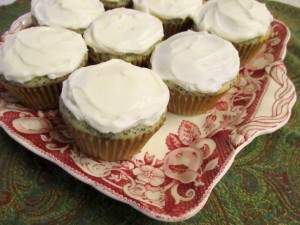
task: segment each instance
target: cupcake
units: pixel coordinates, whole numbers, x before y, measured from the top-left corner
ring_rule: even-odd
[[[155,0],[157,1],[149,0],[133,0],[134,8],[140,11],[146,12],[155,16],[161,20],[163,24],[165,39],[173,35],[182,31],[186,31],[194,25],[192,19],[194,14],[198,11],[202,4],[202,0]]]
[[[66,28],[75,31],[82,34],[84,30],[89,27],[92,22],[101,14],[104,12],[104,7],[102,3],[98,0],[86,0],[82,1],[74,0],[32,0],[31,5],[31,11],[34,25],[49,26],[56,26]]]
[[[106,10],[109,10],[117,8],[124,7],[128,8],[132,7],[132,1],[130,0],[100,0],[103,4]]]
[[[141,149],[151,137],[164,123],[166,109],[169,98],[169,92],[167,87],[157,74],[148,69],[138,67],[118,59],[113,59],[107,62],[79,69],[72,73],[68,79],[63,83],[63,87],[60,104],[60,110],[62,117],[69,128],[80,151],[91,157],[109,161],[128,159]]]
[[[0,81],[8,90],[12,94],[16,97],[26,106],[37,109],[52,109],[58,107],[58,102],[61,89],[61,82],[66,79],[71,72],[80,67],[85,65],[87,60],[87,48],[81,35],[63,28],[45,27],[33,27],[21,31],[7,38],[0,48]]]
[[[231,42],[239,52],[242,66],[255,55],[255,54],[261,47],[271,36],[271,24],[273,17],[264,4],[253,0],[211,0],[202,6],[198,13],[194,18],[196,25],[198,31],[207,31],[217,35]]]
[[[95,63],[99,63],[107,61],[114,58],[122,59],[123,60],[139,66],[145,66],[149,61],[150,56],[154,48],[163,38],[163,30],[162,23],[156,18],[146,13],[140,12],[135,10],[123,8],[116,9],[107,11],[98,17],[84,33],[84,38],[89,48],[89,58]]]
[[[214,105],[226,91],[232,87],[237,79],[239,72],[239,68],[240,62],[238,53],[231,43],[215,35],[204,32],[187,31],[175,35],[164,41],[157,46],[154,51],[151,58],[151,64],[153,71],[160,75],[167,85],[170,91],[170,101],[168,105],[168,110],[176,114],[183,115],[197,115],[205,112],[214,106]]]

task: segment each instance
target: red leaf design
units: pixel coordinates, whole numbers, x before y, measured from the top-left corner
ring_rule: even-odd
[[[209,155],[210,151],[210,147],[206,144],[204,144],[202,148],[199,149],[203,152],[203,158],[205,158]]]
[[[154,165],[155,168],[159,168],[164,164],[164,160],[161,160],[157,159]]]
[[[204,169],[204,171],[206,171],[213,170],[218,164],[218,157],[214,159],[207,163],[207,164]]]
[[[201,135],[199,128],[194,124],[188,121],[186,121],[184,120],[181,124],[178,130],[178,134],[179,138],[184,145],[188,145],[191,143]]]
[[[216,104],[216,109],[220,111],[227,111],[228,109],[228,103],[223,101],[219,102]]]
[[[206,123],[213,123],[216,119],[216,115],[210,115],[206,117]]]
[[[146,165],[151,165],[153,161],[154,157],[154,155],[150,156],[148,152],[146,152],[146,154],[144,156],[144,160]]]
[[[173,150],[178,148],[183,147],[183,145],[178,136],[178,135],[170,133],[167,137],[166,142],[167,147],[168,145],[169,150]]]

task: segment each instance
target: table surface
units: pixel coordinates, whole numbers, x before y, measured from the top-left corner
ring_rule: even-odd
[[[192,218],[176,224],[299,224],[300,217],[300,104],[297,100],[288,124],[276,132],[258,137],[248,146],[240,152],[232,166],[212,192],[210,197],[204,208]],[[114,200],[98,192],[91,187],[76,180],[57,166],[28,151],[13,140],[0,128],[0,224],[165,224],[147,217],[126,204]],[[266,2],[275,17],[285,22],[289,27],[292,33],[285,62],[288,69],[288,74],[296,87],[298,98],[300,93],[300,9],[274,2]],[[20,0],[9,6],[0,7],[0,34],[7,30],[11,22],[20,15],[30,10],[30,0]]]

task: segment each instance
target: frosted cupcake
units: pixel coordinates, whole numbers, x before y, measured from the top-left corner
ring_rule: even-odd
[[[0,48],[0,82],[16,97],[26,106],[37,109],[52,109],[58,107],[58,102],[61,89],[61,82],[66,79],[71,72],[80,67],[85,65],[87,60],[87,48],[81,35],[66,29],[50,27],[33,27],[21,31],[7,38],[4,43]]]
[[[104,5],[105,9],[107,10],[123,7],[129,8],[132,7],[132,1],[130,0],[100,0]]]
[[[167,38],[178,32],[185,31],[192,27],[193,23],[192,19],[194,14],[198,11],[202,4],[202,0],[155,0],[157,1],[149,0],[133,0],[134,8],[140,11],[146,12],[155,16],[161,20],[163,24],[164,30],[165,38]]]
[[[156,18],[146,13],[140,12],[135,10],[123,8],[110,10],[100,15],[84,33],[84,38],[89,48],[89,58],[95,63],[99,63],[107,61],[113,58],[118,58],[131,63],[135,65],[142,66],[146,65],[148,62],[151,54],[156,44],[160,42],[163,37],[163,30],[162,23]]]
[[[32,0],[31,5],[31,11],[34,25],[51,26],[57,26],[65,28],[81,33],[88,27],[89,27],[94,20],[101,14],[104,12],[104,7],[102,3],[98,0],[86,0],[82,1],[74,0]]]
[[[240,60],[237,51],[231,43],[215,35],[204,32],[199,32],[187,31],[175,35],[164,41],[157,46],[152,54],[151,61],[152,68],[166,83],[170,91],[170,101],[168,105],[168,110],[176,114],[183,115],[198,115],[210,109],[220,98],[224,93],[234,85],[239,73]]]
[[[264,4],[253,0],[211,0],[202,6],[195,18],[195,22],[198,30],[203,31],[204,30],[217,35],[233,43],[239,52],[241,64],[245,64],[250,58],[252,58],[261,47],[271,36],[271,24],[273,17]]]
[[[147,68],[141,68],[117,59],[114,59],[107,62],[83,68],[77,70],[63,83],[63,87],[60,104],[60,111],[63,118],[74,137],[75,142],[81,151],[91,157],[111,161],[128,159],[141,149],[151,137],[163,124],[167,105],[169,98],[169,92],[167,87],[157,74]]]

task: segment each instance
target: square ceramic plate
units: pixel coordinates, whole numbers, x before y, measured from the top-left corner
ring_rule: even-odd
[[[55,163],[76,178],[92,186],[99,191],[115,199],[126,203],[145,214],[155,219],[172,222],[187,219],[201,210],[214,187],[230,167],[237,153],[257,136],[275,131],[287,123],[296,99],[295,87],[286,74],[286,69],[281,60],[284,58],[290,33],[288,29],[282,22],[275,20],[272,24],[272,38],[265,44],[256,57],[241,70],[239,82],[227,92],[214,108],[202,115],[191,117],[183,117],[169,113],[165,124],[152,138],[141,151],[128,161],[114,162],[96,161],[78,152],[65,126],[56,110],[48,111],[37,111],[26,108],[18,104],[16,100],[0,86],[0,125],[10,136],[29,150],[42,157]],[[0,44],[10,35],[26,28],[31,25],[31,14],[26,14],[15,21],[8,32],[3,35]]]

